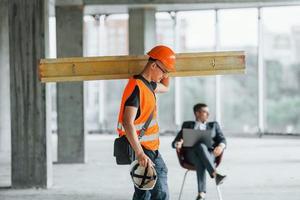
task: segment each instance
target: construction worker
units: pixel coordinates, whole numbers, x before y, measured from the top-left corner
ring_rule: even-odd
[[[121,103],[118,122],[118,131],[120,136],[125,135],[134,151],[139,164],[144,167],[150,167],[154,166],[157,172],[157,181],[153,189],[148,191],[142,190],[135,187],[135,191],[133,196],[133,200],[142,200],[146,199],[165,200],[169,199],[169,194],[167,182],[167,168],[163,159],[158,150],[159,148],[159,127],[156,119],[157,117],[156,98],[155,93],[163,93],[169,91],[169,81],[168,72],[175,72],[175,53],[169,48],[167,46],[159,45],[150,50],[147,54],[149,57],[148,61],[141,73],[130,78],[124,91]],[[150,124],[146,130],[144,135],[140,140],[138,137],[142,127],[152,114],[152,119]]]

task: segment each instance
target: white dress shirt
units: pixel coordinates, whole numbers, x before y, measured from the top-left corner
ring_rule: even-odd
[[[197,121],[196,120],[195,125],[194,129],[198,130],[196,129],[205,130],[206,130],[207,126],[207,122],[202,123],[201,121]]]

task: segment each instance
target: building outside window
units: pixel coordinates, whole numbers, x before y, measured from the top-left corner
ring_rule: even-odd
[[[226,75],[222,76],[220,85],[221,95],[221,118],[223,130],[232,133],[256,133],[258,130],[258,124],[257,120],[258,116],[258,65],[257,61],[258,31],[258,11],[255,7],[250,9],[236,9],[220,10],[218,11],[219,19],[219,37],[220,45],[219,43],[220,50],[228,51],[233,50],[242,50],[246,51],[246,74],[238,75]]]
[[[283,7],[263,8],[263,47],[265,74],[264,73],[265,89],[265,113],[266,131],[274,133],[300,133],[300,56],[300,6],[295,6],[293,7]]]

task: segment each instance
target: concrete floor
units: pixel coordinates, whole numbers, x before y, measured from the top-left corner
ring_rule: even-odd
[[[228,147],[219,170],[228,175],[228,178],[221,188],[224,200],[283,200],[300,200],[300,138],[228,138]],[[112,155],[112,146],[114,137],[109,135],[89,135],[87,138],[87,148],[88,162],[85,164],[54,164],[53,168],[54,178],[54,183],[52,188],[48,189],[28,189],[24,190],[0,189],[0,200],[57,200],[61,199],[68,200],[97,200],[118,200],[131,199],[133,187],[130,181],[128,166],[117,166]],[[173,137],[169,136],[165,136],[161,138],[161,152],[169,169],[169,184],[171,200],[178,198],[181,182],[185,171],[179,165],[174,151],[170,146]],[[0,186],[6,186],[10,185],[10,174],[9,155],[0,152]],[[182,200],[195,199],[197,191],[195,172],[190,172],[187,177]],[[217,195],[213,180],[209,180],[207,200],[217,199]],[[53,137],[54,145],[57,137]]]

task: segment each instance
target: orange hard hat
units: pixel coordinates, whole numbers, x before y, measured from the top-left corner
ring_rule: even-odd
[[[169,72],[173,71],[176,71],[175,64],[175,54],[173,50],[166,46],[162,45],[158,45],[151,49],[151,50],[146,54],[152,58],[161,61],[165,66],[167,71],[168,70]]]

